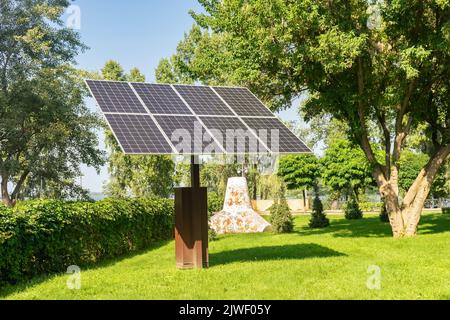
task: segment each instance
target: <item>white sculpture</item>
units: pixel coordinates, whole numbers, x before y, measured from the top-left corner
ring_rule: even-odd
[[[272,226],[253,209],[251,205],[246,178],[242,177],[233,177],[228,180],[223,209],[221,212],[215,214],[210,220],[210,226],[217,234],[232,233],[240,233],[261,232],[268,231]]]

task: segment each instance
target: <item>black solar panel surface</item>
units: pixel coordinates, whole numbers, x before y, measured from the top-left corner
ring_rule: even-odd
[[[205,125],[218,142],[222,144],[228,153],[248,153],[267,152],[267,149],[261,145],[255,135],[236,117],[201,117],[201,119]]]
[[[273,113],[260,102],[248,89],[244,88],[215,87],[213,88],[239,116],[261,116],[274,117]]]
[[[173,153],[172,149],[163,135],[160,131],[150,115],[138,115],[116,114],[106,114],[105,116],[117,138],[125,153],[136,154],[169,154]]]
[[[211,150],[206,153],[211,153],[213,149],[215,153],[223,153],[219,146],[217,144],[211,137],[198,119],[194,116],[157,116],[155,118],[165,133],[172,142],[179,153],[186,154],[194,153],[199,154],[204,153],[205,150]]]
[[[186,106],[170,85],[153,84],[143,83],[133,83],[132,85],[147,107],[151,113],[156,114],[193,114]]]
[[[300,153],[311,152],[307,146],[279,120],[276,118],[245,118],[243,119],[251,129],[255,130],[260,137],[264,136],[260,130],[266,130],[268,145],[272,152],[277,153]]]
[[[99,106],[103,112],[133,113],[147,113],[147,112],[137,97],[128,83],[124,82],[101,81],[91,80],[86,80]]]
[[[222,101],[210,87],[201,86],[176,85],[175,88],[180,94],[197,115],[235,115]]]
[[[310,149],[300,140],[249,91],[245,88],[216,87],[180,85],[173,86],[156,84],[87,80],[88,85],[122,147],[127,154],[170,154],[175,153],[164,134],[170,139],[174,138],[172,145],[179,148],[179,154],[200,154],[219,153],[224,152],[209,135],[208,130],[228,153],[246,153],[267,152],[266,145],[275,153],[310,153]],[[179,144],[183,134],[190,136],[190,146]],[[197,119],[190,109],[199,116],[204,126]],[[148,111],[153,115],[157,122],[154,121]],[[259,141],[255,135],[259,135]]]

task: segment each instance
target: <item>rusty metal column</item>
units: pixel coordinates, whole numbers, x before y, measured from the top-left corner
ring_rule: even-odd
[[[176,257],[177,267],[182,269],[193,268],[205,268],[209,266],[208,253],[208,220],[207,197],[207,188],[200,187],[200,168],[198,156],[191,156],[191,187],[175,189],[175,229]]]

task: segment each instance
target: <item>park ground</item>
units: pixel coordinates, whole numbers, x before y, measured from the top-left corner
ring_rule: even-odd
[[[81,290],[71,290],[67,288],[67,274],[36,278],[29,282],[0,289],[0,298],[5,299],[450,299],[450,216],[436,213],[425,213],[422,219],[418,237],[409,239],[392,239],[389,224],[379,222],[378,216],[370,215],[361,220],[349,221],[340,216],[331,216],[331,227],[324,229],[311,230],[307,228],[308,216],[295,217],[295,232],[290,234],[249,234],[220,236],[218,240],[210,243],[210,268],[202,270],[176,270],[174,260],[174,241],[160,242],[147,251],[105,262],[89,268],[81,268]],[[373,280],[378,266],[381,273],[380,289],[373,289]]]

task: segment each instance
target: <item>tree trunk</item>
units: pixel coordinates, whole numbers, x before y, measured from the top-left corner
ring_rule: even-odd
[[[2,176],[1,186],[1,190],[2,200],[3,204],[7,206],[8,207],[13,207],[13,203],[9,195],[8,188],[8,179],[4,176]]]
[[[302,190],[303,202],[303,206],[305,213],[306,211],[306,189],[304,189]]]
[[[413,184],[408,191],[401,206],[399,206],[397,189],[391,185],[396,185],[396,181],[389,181],[380,187],[380,193],[385,198],[385,202],[389,217],[394,237],[411,237],[417,235],[417,228],[425,202],[428,196],[437,172],[442,164],[450,154],[450,146],[445,146],[438,150],[421,171]]]

